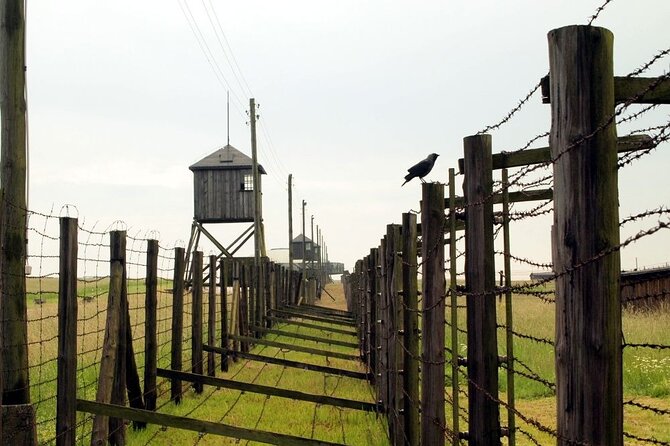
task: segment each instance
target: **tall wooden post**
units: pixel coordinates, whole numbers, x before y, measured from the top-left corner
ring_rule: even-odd
[[[310,234],[311,242],[310,257],[310,261],[309,272],[310,270],[309,279],[309,284],[310,290],[309,295],[310,299],[308,303],[313,304],[317,295],[311,291],[314,289],[315,274],[314,273],[314,257],[316,249],[317,249],[314,236],[314,217],[312,214],[310,219],[311,223],[310,225],[311,229]]]
[[[622,383],[622,356],[620,286],[619,224],[616,131],[614,121],[613,34],[606,29],[588,26],[570,26],[550,31],[548,35],[550,67],[550,86],[552,121],[550,137],[551,156],[554,161],[554,191],[553,263],[556,274],[556,358],[558,430],[558,444],[582,443],[614,446],[623,444]]]
[[[202,309],[203,278],[202,274],[203,268],[203,255],[201,251],[194,251],[192,260],[193,270],[192,303],[191,314],[192,314],[191,335],[191,371],[195,374],[203,375],[203,353],[202,340],[203,332]],[[203,393],[203,384],[198,382],[194,382],[193,387],[196,393]]]
[[[254,253],[255,265],[257,265],[261,256],[265,256],[264,236],[263,232],[262,213],[262,201],[260,175],[258,166],[257,151],[256,124],[256,106],[254,98],[250,98],[249,107],[250,126],[251,134],[252,162],[253,192],[254,190]]]
[[[515,406],[514,346],[513,319],[513,307],[511,285],[512,287],[511,274],[510,231],[509,188],[508,173],[507,169],[502,169],[503,205],[503,240],[504,262],[505,309],[506,343],[507,371],[506,369],[507,388],[507,399],[508,409],[513,409],[507,411],[508,433],[508,446],[515,446],[516,442],[516,423],[514,410]]]
[[[418,320],[417,247],[417,219],[415,214],[409,213],[403,213],[402,219],[402,294],[404,303],[403,322],[404,327],[403,340],[405,347],[403,352],[404,358],[403,388],[404,398],[405,434],[406,441],[409,446],[416,446],[420,445],[419,380],[420,336]]]
[[[422,444],[431,445],[444,444],[445,410],[444,390],[445,386],[445,302],[446,284],[444,270],[444,238],[445,226],[444,203],[444,185],[437,183],[424,183],[422,187],[421,218],[422,242],[421,251],[422,263],[423,331],[422,344],[423,348],[421,418]]]
[[[404,331],[403,304],[401,299],[402,279],[401,226],[396,224],[387,225],[387,248],[386,252],[388,295],[389,332],[389,363],[390,371],[389,382],[390,404],[395,415],[393,433],[395,440],[395,444],[405,444],[405,425],[403,383],[404,358],[403,353],[405,348],[403,335]]]
[[[126,399],[127,383],[126,379],[128,339],[127,332],[129,321],[126,315],[128,306],[127,291],[126,248],[126,231],[112,231],[110,234],[110,263],[119,263],[123,269],[122,273],[119,315],[117,353],[115,364],[114,377],[111,398],[111,404],[126,405]],[[125,444],[125,424],[123,420],[118,418],[109,418],[109,443],[119,445]]]
[[[228,304],[227,291],[228,287],[227,285],[230,275],[231,268],[227,267],[231,263],[227,263],[222,257],[219,264],[220,272],[221,302],[221,323],[220,327],[221,333],[221,347],[223,351],[221,357],[221,371],[226,372],[228,371],[228,350],[230,347],[228,333]]]
[[[367,276],[367,291],[368,311],[369,349],[369,369],[372,373],[372,380],[377,388],[377,395],[379,396],[379,382],[377,374],[379,370],[378,364],[379,350],[379,336],[377,310],[378,304],[376,274],[376,260],[378,252],[378,248],[372,248],[367,258],[366,272]],[[378,396],[377,400],[380,401]]]
[[[292,174],[289,174],[288,179],[288,232],[289,266],[289,271],[293,271],[294,252],[293,251],[293,234],[292,211]],[[288,296],[293,296],[293,290],[292,281],[288,280]]]
[[[467,295],[467,316],[468,346],[467,350],[469,415],[469,445],[500,445],[499,407],[497,402],[498,388],[498,366],[495,285],[495,272],[493,234],[493,190],[491,140],[491,135],[476,135],[464,138],[464,194],[466,202],[465,263],[465,275]]]
[[[383,237],[380,242],[376,258],[376,263],[375,267],[376,275],[375,279],[378,285],[377,290],[378,303],[377,310],[377,324],[379,336],[379,352],[378,359],[379,363],[378,380],[378,385],[380,392],[383,411],[389,415],[388,421],[391,432],[395,423],[389,410],[389,378],[390,372],[388,359],[390,334],[388,291],[388,285],[386,282],[386,271],[387,267],[386,260],[386,237]]]
[[[27,328],[27,305],[25,283],[26,241],[26,129],[25,124],[26,102],[24,94],[25,88],[25,13],[23,0],[5,0],[0,7],[0,52],[3,62],[0,66],[0,117],[1,121],[0,194],[0,300],[2,347],[1,363],[2,377],[2,402],[5,407],[30,403]]]
[[[145,303],[145,356],[144,379],[144,402],[147,410],[156,410],[157,388],[156,390],[158,345],[157,338],[157,302],[158,264],[159,244],[157,240],[148,240],[147,247],[146,280]]]
[[[301,286],[302,294],[302,298],[306,301],[306,295],[307,289],[306,282],[307,284],[306,263],[306,251],[305,218],[305,211],[306,201],[302,200],[302,253],[302,281]]]
[[[208,322],[207,341],[209,346],[215,346],[216,318],[216,279],[217,275],[216,260],[217,260],[215,255],[209,255],[209,268],[208,299]],[[216,376],[215,363],[215,354],[211,351],[207,351],[207,374],[210,376]]]
[[[452,429],[453,433],[452,444],[456,445],[460,444],[459,434],[460,432],[460,422],[459,418],[460,406],[459,383],[459,365],[458,361],[459,357],[458,342],[458,307],[457,278],[456,219],[456,203],[455,180],[455,169],[450,167],[449,172],[449,269],[450,283],[449,287],[450,303],[451,344],[452,354],[451,368],[452,380]]]
[[[183,303],[184,287],[185,259],[185,253],[184,248],[176,247],[175,252],[173,283],[172,325],[171,330],[172,335],[171,344],[171,369],[181,371],[183,366],[182,352],[183,334],[183,321],[184,307]],[[174,379],[171,382],[171,399],[176,404],[180,404],[182,393],[182,381]]]
[[[76,384],[77,366],[76,362],[77,354],[77,283],[78,221],[74,218],[62,217],[60,221],[60,251],[59,274],[58,317],[58,357],[56,427],[56,446],[67,446],[74,445],[76,441]]]

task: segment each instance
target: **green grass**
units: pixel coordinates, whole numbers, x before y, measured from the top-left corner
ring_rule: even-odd
[[[670,351],[645,348],[625,348],[623,360],[624,401],[632,400],[665,410],[670,410]],[[553,341],[555,326],[555,306],[530,295],[514,295],[513,300],[513,331]],[[639,312],[624,310],[621,318],[625,343],[670,345],[670,307],[652,312]],[[543,384],[516,374],[515,379],[515,397],[519,412],[555,429],[555,391]],[[514,356],[527,365],[532,372],[548,382],[555,383],[555,371],[553,346],[514,336]],[[626,404],[624,408],[625,431],[643,437],[655,436],[657,440],[670,442],[670,417],[658,415]],[[543,444],[555,443],[555,439],[517,418],[517,425],[530,433]],[[505,401],[507,392],[506,371],[501,367],[499,374],[500,399]],[[505,330],[501,328],[497,331],[499,355],[506,355]],[[505,303],[497,301],[497,312],[498,324],[505,324]],[[467,356],[465,334],[459,333],[458,349],[460,356]],[[458,308],[458,324],[460,328],[466,328],[466,309]],[[532,444],[524,435],[517,435],[517,444]],[[445,368],[449,391],[451,379],[451,369],[449,363]],[[460,407],[467,407],[467,394],[460,396]],[[467,381],[460,375],[459,382],[462,390],[467,390]],[[505,408],[501,410],[502,425],[507,425]],[[523,372],[531,373],[517,363],[514,368]],[[447,330],[446,345],[451,346],[450,334]],[[460,297],[458,305],[465,305],[465,297]],[[446,412],[450,420],[451,406],[447,405]],[[626,439],[626,444],[638,444],[630,439]],[[447,309],[447,322],[451,316]],[[550,283],[545,289],[553,288]]]
[[[350,444],[385,445],[387,428],[382,417],[365,412],[285,399],[206,386],[203,394],[197,396],[187,383],[183,383],[186,394],[178,406],[169,400],[169,382],[158,377],[160,412],[225,423],[230,425]],[[36,407],[39,443],[49,442],[55,435],[55,389],[57,342],[57,279],[35,281],[28,279],[28,290],[32,296],[42,296],[45,302],[39,305],[29,300],[29,351],[31,367],[31,398]],[[217,371],[217,376],[315,394],[325,394],[348,399],[373,402],[371,388],[365,381],[250,361],[239,360],[226,374]],[[100,351],[104,335],[105,313],[109,279],[94,280],[79,283],[78,368],[77,386],[79,398],[94,400],[99,371]],[[200,436],[195,432],[149,426],[145,431],[128,430],[128,444],[144,444],[152,437],[154,444],[207,444],[234,444],[236,440],[212,435]],[[129,303],[138,371],[143,376],[144,350],[144,283],[140,280],[129,280]],[[159,367],[169,368],[170,355],[171,293],[169,280],[159,283],[158,337],[159,341]],[[252,352],[316,364],[362,371],[361,363],[259,346]],[[184,370],[190,370],[191,324],[190,293],[185,294],[183,358]],[[355,354],[355,348],[324,344],[277,335],[267,337],[285,343]],[[356,338],[321,330],[291,325],[273,327],[306,335],[351,341]],[[91,416],[78,412],[79,427],[77,433],[82,444],[90,442]],[[205,291],[203,321],[207,322],[207,295]],[[221,336],[218,331],[220,314],[217,314],[217,340]],[[220,356],[216,355],[219,370]]]
[[[159,378],[161,412],[226,423],[232,425],[350,444],[384,445],[388,443],[384,418],[363,412],[234,391],[207,387],[202,395],[197,395],[185,384],[188,390],[180,406],[168,401],[169,390],[166,380]],[[57,309],[55,298],[49,296],[41,306],[29,301],[29,331],[32,396],[37,408],[39,439],[45,441],[54,437]],[[371,388],[363,381],[248,361],[238,361],[223,377],[317,394],[332,394],[338,397],[373,402]],[[79,284],[79,295],[92,297],[79,303],[79,363],[78,390],[80,398],[94,399],[98,373],[99,349],[102,344],[108,280],[102,279]],[[670,351],[627,347],[624,351],[624,399],[670,411]],[[531,296],[517,295],[513,298],[514,330],[531,336],[554,340],[554,306]],[[670,308],[655,312],[623,312],[623,334],[627,343],[670,344]],[[555,396],[553,390],[537,382],[517,375],[515,381],[516,407],[522,414],[551,428],[555,428]],[[555,382],[553,346],[515,337],[514,342],[515,355],[535,373],[547,381]],[[627,405],[624,408],[626,432],[670,442],[670,418]],[[132,279],[129,283],[129,299],[136,355],[141,377],[144,358],[144,282]],[[160,286],[159,307],[159,367],[169,367],[171,310],[171,282],[163,281]],[[153,436],[155,444],[193,444],[200,436],[196,433],[150,426],[146,431],[136,432],[129,430],[129,444],[144,444]],[[253,351],[261,354],[361,371],[360,364],[269,347],[258,347]],[[185,295],[183,361],[186,370],[190,367],[190,294]],[[351,353],[350,348],[270,335],[269,339],[305,346]],[[28,281],[28,292],[41,296],[57,292],[57,282],[51,278],[40,283]],[[335,339],[352,340],[347,336],[291,325],[282,325],[279,329],[314,336],[331,336]],[[555,439],[517,418],[517,425],[543,444],[555,443]],[[198,444],[233,444],[234,440],[205,434]],[[323,305],[342,306],[342,291],[335,285],[328,290],[339,299],[335,304],[328,297],[322,301]],[[499,375],[500,400],[506,400],[506,375],[502,368]],[[462,375],[459,379],[463,393],[459,396],[462,408],[467,406],[467,385]],[[83,424],[78,433],[82,436],[91,431],[86,414],[78,414]],[[458,348],[460,356],[467,356],[465,335],[459,333]],[[505,355],[504,329],[498,329],[499,354]],[[505,303],[497,303],[498,323],[504,324]],[[458,309],[458,325],[465,329],[465,309]],[[446,364],[447,398],[451,398],[450,391],[451,369]],[[531,444],[526,436],[518,434],[517,445]],[[446,406],[447,424],[451,426],[451,406]],[[501,409],[502,424],[507,425],[505,409]],[[447,327],[447,346],[452,345]],[[467,425],[462,420],[460,430],[467,430]],[[459,305],[464,305],[466,299],[460,298]],[[636,444],[628,438],[625,444]]]

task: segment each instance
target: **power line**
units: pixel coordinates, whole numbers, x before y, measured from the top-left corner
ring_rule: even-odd
[[[217,13],[211,1],[209,0],[210,6],[213,13],[221,34],[225,43],[229,53],[240,76],[247,89],[249,97],[255,97],[241,70],[231,46],[230,45],[227,38],[220,21]]]
[[[246,114],[242,111],[246,108],[235,92],[231,87],[212,52],[186,0],[183,6],[181,0],[177,0],[183,14],[203,54],[208,62],[218,81],[224,89],[232,91],[233,98],[238,104],[234,106],[243,118]]]

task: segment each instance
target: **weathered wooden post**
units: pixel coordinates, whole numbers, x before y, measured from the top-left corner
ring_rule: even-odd
[[[377,392],[377,400],[380,401],[380,393],[378,376],[377,374],[379,370],[378,361],[379,352],[378,345],[379,344],[378,337],[379,332],[377,323],[378,319],[377,308],[378,304],[377,293],[376,268],[376,261],[378,248],[372,248],[367,258],[367,297],[369,304],[369,314],[368,318],[369,322],[370,338],[369,336],[370,368],[372,375],[372,381],[376,388]]]
[[[203,286],[203,253],[200,251],[194,251],[192,262],[193,268],[192,305],[191,312],[192,316],[191,337],[191,371],[195,374],[203,375],[203,327],[202,312],[203,304],[202,300]],[[196,393],[203,393],[203,384],[200,382],[194,382],[193,387]]]
[[[241,311],[240,309],[241,299],[240,295],[241,291],[241,283],[240,279],[241,275],[241,267],[239,261],[232,261],[232,292],[231,299],[230,322],[230,326],[229,330],[232,335],[241,335],[240,324],[240,319]],[[232,351],[235,352],[241,350],[239,341],[233,339],[232,344]],[[237,357],[235,353],[232,356],[233,361],[237,361]]]
[[[460,423],[459,416],[460,406],[459,383],[459,361],[458,328],[458,307],[457,274],[456,223],[457,218],[456,213],[455,169],[450,167],[449,172],[449,272],[450,279],[449,290],[450,299],[451,351],[452,399],[452,429],[453,433],[452,444],[456,445],[460,445]]]
[[[27,307],[25,276],[27,247],[26,158],[25,38],[25,2],[18,0],[6,0],[0,7],[0,53],[2,60],[0,67],[0,117],[1,121],[0,188],[0,296],[2,303],[0,307],[0,360],[2,399],[2,409],[6,424],[0,420],[0,434],[13,434],[12,438],[5,437],[2,442],[9,443],[34,444],[37,440],[35,432],[35,411],[30,402]]]
[[[114,376],[111,398],[111,403],[124,406],[126,402],[127,382],[126,378],[128,356],[127,358],[128,340],[127,333],[129,322],[127,315],[128,308],[127,291],[126,248],[126,231],[110,231],[110,261],[113,266],[116,262],[121,265],[123,269],[121,283],[121,291],[119,311],[117,354],[115,365]],[[121,445],[125,444],[125,423],[122,419],[116,418],[109,418],[109,442],[113,445]]]
[[[220,274],[221,314],[220,328],[221,332],[221,346],[222,350],[221,359],[221,371],[226,372],[228,371],[228,351],[230,347],[228,335],[228,309],[227,288],[228,278],[230,277],[228,265],[222,257],[219,264]]]
[[[418,446],[420,442],[420,414],[419,383],[420,335],[418,319],[417,246],[417,219],[415,214],[405,212],[402,216],[402,295],[404,303],[403,320],[404,329],[403,334],[404,349],[403,386],[404,399],[403,403],[405,422],[405,436],[408,446]]]
[[[248,265],[241,264],[240,267],[239,281],[240,285],[241,293],[239,300],[239,336],[249,337],[249,315],[248,310],[249,306],[249,289],[252,288],[248,286],[249,278],[249,270]],[[240,351],[247,353],[249,350],[249,345],[248,341],[240,341]]]
[[[216,261],[217,259],[215,255],[210,255],[209,260],[209,268],[208,299],[208,322],[207,341],[209,346],[215,346],[216,318],[216,282],[217,274]],[[210,376],[216,376],[215,363],[215,353],[211,351],[207,351],[207,374]]]
[[[396,224],[387,225],[387,242],[386,259],[387,267],[386,271],[389,324],[389,392],[390,396],[389,403],[393,411],[395,419],[393,432],[395,444],[405,444],[405,426],[403,384],[404,344],[403,333],[404,327],[402,294],[402,263],[401,226]]]
[[[464,195],[466,204],[465,261],[465,274],[467,297],[467,319],[468,345],[467,352],[469,415],[469,445],[500,445],[500,430],[498,396],[498,365],[495,284],[495,272],[493,234],[493,190],[491,136],[484,134],[464,137]]]
[[[106,317],[105,332],[100,362],[100,368],[96,398],[96,402],[109,404],[112,400],[113,394],[117,360],[119,356],[120,327],[122,316],[122,289],[124,268],[121,262],[117,260],[110,262],[110,278]],[[92,425],[91,446],[103,446],[107,444],[110,430],[109,416],[95,415]]]
[[[378,286],[378,304],[377,308],[378,314],[377,320],[378,328],[380,334],[379,339],[379,369],[378,374],[383,410],[389,415],[389,377],[389,341],[390,333],[388,293],[388,287],[386,281],[386,271],[387,267],[386,260],[386,236],[380,240],[380,244],[378,249],[376,263],[376,279]],[[389,429],[393,429],[393,420],[389,416]]]
[[[507,400],[508,408],[507,412],[508,428],[508,446],[515,446],[516,442],[516,424],[514,411],[515,407],[514,344],[512,295],[510,239],[510,230],[509,225],[510,221],[509,204],[509,186],[508,173],[507,169],[502,169],[503,231],[504,271],[505,302],[506,350],[506,357]]]
[[[444,395],[445,381],[445,337],[445,301],[446,285],[444,267],[444,237],[445,227],[444,202],[444,185],[437,183],[424,183],[422,187],[421,218],[422,242],[421,248],[422,266],[422,291],[423,305],[422,348],[423,352],[421,414],[421,443],[428,445],[444,444],[445,410],[445,399]]]
[[[60,250],[59,273],[58,316],[58,357],[56,427],[56,446],[74,446],[76,441],[76,421],[77,323],[78,312],[77,303],[77,278],[78,222],[77,218],[61,217],[60,222]]]
[[[175,253],[173,281],[172,325],[171,328],[172,337],[171,342],[171,370],[182,371],[182,347],[183,339],[184,289],[185,257],[184,247],[175,247]],[[171,379],[171,400],[176,404],[180,404],[182,393],[182,380]]]
[[[613,34],[606,29],[588,26],[570,26],[549,31],[550,90],[552,119],[550,138],[551,156],[554,163],[554,191],[553,264],[556,275],[556,330],[557,420],[558,444],[580,443],[615,446],[623,444],[621,304],[619,299],[620,276],[617,155],[614,115]]]
[[[147,410],[156,410],[157,388],[156,390],[157,368],[157,354],[158,350],[157,333],[157,295],[158,273],[158,264],[159,244],[157,240],[148,240],[147,245],[146,279],[145,302],[145,346],[144,387],[144,402]]]

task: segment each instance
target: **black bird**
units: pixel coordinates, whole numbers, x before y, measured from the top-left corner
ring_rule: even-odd
[[[436,159],[439,155],[435,153],[431,153],[426,158],[408,169],[408,174],[404,177],[405,181],[401,186],[401,187],[408,182],[414,178],[419,177],[422,182],[424,182],[423,177],[429,174],[433,167]]]

